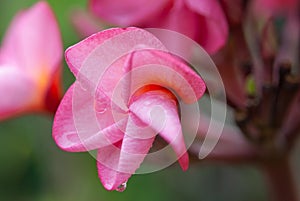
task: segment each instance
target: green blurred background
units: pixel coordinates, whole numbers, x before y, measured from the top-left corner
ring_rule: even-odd
[[[151,200],[172,200],[176,201],[189,200],[222,201],[228,200],[251,201],[268,200],[267,189],[261,173],[251,166],[244,165],[212,164],[201,162],[191,165],[188,171],[182,172],[177,164],[158,172],[141,175],[135,175],[129,180],[127,189],[122,193],[105,191],[97,177],[96,160],[87,153],[68,153],[60,150],[54,142],[51,135],[52,117],[36,114],[25,116],[0,122],[0,201],[20,200],[41,201],[97,201],[109,201],[128,200],[132,201]],[[49,3],[57,16],[62,34],[65,49],[80,40],[70,23],[70,13],[75,7],[85,9],[87,2],[83,0],[48,0]],[[36,0],[0,0],[0,38],[2,38],[14,14],[19,10],[33,5]],[[64,62],[64,87],[65,89],[75,80]]]

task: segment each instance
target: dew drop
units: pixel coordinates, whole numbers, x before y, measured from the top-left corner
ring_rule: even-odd
[[[106,110],[108,109],[104,108],[101,110],[97,110],[97,114],[98,113],[102,114],[106,112]]]
[[[97,104],[96,102],[95,107],[95,111],[98,113],[102,114],[106,112],[107,108],[107,103],[103,102],[105,103],[99,103]]]
[[[105,98],[100,94],[99,93],[97,97],[96,95],[94,102],[95,101],[94,103],[95,111],[98,113],[102,114],[106,112],[109,105],[109,104]]]
[[[145,106],[148,106],[152,103],[150,101],[146,101],[143,103]]]
[[[80,84],[80,86],[83,91],[87,91],[87,90],[89,86],[89,85],[88,81],[87,81],[83,79],[82,78],[79,82]]]
[[[125,182],[123,183],[117,187],[116,191],[121,192],[125,191],[127,186],[127,183]]]

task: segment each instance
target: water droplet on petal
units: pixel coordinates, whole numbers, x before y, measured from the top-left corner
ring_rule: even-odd
[[[107,106],[108,106],[106,102],[101,102],[103,103],[96,103],[95,106],[95,111],[98,113],[102,114],[106,112],[107,108]]]
[[[95,110],[96,112],[102,114],[106,112],[109,105],[109,102],[108,101],[103,94],[97,94],[94,101],[96,102],[94,102],[95,106],[94,104]]]
[[[89,82],[83,79],[80,79],[79,83],[81,88],[83,91],[87,91],[87,90],[89,87]]]
[[[98,109],[97,112],[98,113],[102,114],[106,112],[106,110],[108,109],[104,108],[103,109],[99,111]]]
[[[127,183],[125,182],[121,184],[121,185],[117,187],[116,191],[121,192],[125,191],[127,186]]]
[[[145,101],[144,104],[146,106],[148,106],[152,103],[149,101]]]

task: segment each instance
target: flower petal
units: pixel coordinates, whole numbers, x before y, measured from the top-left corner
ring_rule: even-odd
[[[14,61],[16,66],[33,74],[34,75],[39,74],[44,71],[47,73],[55,72],[58,67],[62,57],[62,44],[59,29],[54,16],[49,5],[45,2],[39,2],[29,9],[18,14],[14,19],[3,41],[3,45],[0,53],[5,55],[4,58],[8,59],[8,62]]]
[[[98,152],[97,162],[98,172],[99,177],[102,183],[107,190],[115,190],[122,184],[127,181],[130,177],[139,167],[151,147],[155,137],[155,131],[151,129],[145,129],[139,125],[134,121],[135,116],[130,115],[128,122],[123,140],[119,146],[114,145],[110,145],[106,147],[100,148]],[[140,138],[136,136],[141,136]]]
[[[131,86],[131,94],[140,88],[149,85],[153,85],[153,84],[174,90],[184,102],[193,103],[202,96],[206,89],[205,84],[201,77],[182,61],[167,52],[156,50],[140,50],[131,55],[130,64],[132,69],[124,75],[124,66],[128,60],[128,55],[119,59],[108,68],[101,78],[100,83],[101,89],[107,96],[112,98],[116,102],[121,102],[117,100],[122,100],[122,86],[127,83],[123,83],[130,78]]]
[[[145,27],[150,27],[161,28],[170,30],[178,32],[194,40],[196,40],[199,36],[199,16],[197,13],[193,12],[189,9],[187,7],[182,1],[175,1],[171,9],[168,10],[168,12],[164,12],[160,15],[155,18],[148,19],[144,26]],[[163,41],[167,41],[167,44],[170,49],[178,51],[188,51],[191,49],[186,44],[181,42],[176,34],[167,34],[163,36]]]
[[[136,115],[140,120],[148,125],[156,131],[163,138],[172,146],[178,158],[180,164],[183,170],[187,170],[189,161],[187,152],[183,137],[182,132],[181,124],[179,118],[177,104],[174,96],[173,96],[165,90],[156,90],[147,92],[139,96],[134,100],[130,106],[130,111]]]
[[[22,72],[17,69],[10,66],[8,67],[0,66],[0,120],[18,114],[36,106],[34,101],[35,93],[34,89],[36,88],[35,83]]]
[[[61,67],[60,67],[56,70],[58,71],[53,72],[47,88],[45,92],[44,104],[44,108],[48,111],[54,114],[56,111],[59,105],[64,92],[63,91],[61,85],[62,87],[61,72]]]
[[[204,48],[206,50],[210,53],[214,53],[222,47],[226,42],[228,35],[228,26],[226,18],[221,6],[218,1],[214,0],[204,0],[200,1],[196,0],[184,0],[189,8],[203,17],[200,21],[199,28],[201,29],[200,36],[198,41]]]
[[[98,32],[98,31],[106,29],[105,28],[105,24],[100,22],[101,21],[90,14],[92,13],[89,13],[85,10],[81,9],[77,9],[72,11],[71,16],[70,18],[74,28],[81,38],[84,38],[89,36],[93,34]]]
[[[89,120],[88,114],[85,114],[85,112],[80,112],[84,116],[80,119],[88,119],[88,121],[82,121],[78,123],[76,120],[76,111],[74,114],[74,102],[73,97],[75,97],[74,93],[74,89],[76,85],[74,84],[69,88],[60,104],[54,119],[53,130],[53,137],[56,143],[60,148],[64,150],[73,152],[86,151],[96,149],[105,146],[109,145],[122,139],[123,135],[122,128],[125,127],[127,120],[123,119],[118,122],[111,124],[106,124],[104,128],[103,123],[99,124]],[[83,93],[82,100],[80,101],[83,111],[89,103]]]
[[[90,6],[93,13],[101,18],[106,20],[112,23],[117,24],[121,26],[129,26],[136,25],[148,19],[152,18],[160,12],[163,11],[164,7],[171,1],[169,0],[161,0],[157,1],[141,0],[137,1],[133,0],[90,0]]]
[[[85,77],[89,80],[95,81],[92,76],[95,76],[96,82],[107,66],[111,65],[114,61],[125,54],[129,53],[139,46],[143,45],[149,48],[164,49],[164,48],[160,41],[147,31],[136,28],[131,27],[123,29],[119,28],[114,28],[105,30],[95,34],[82,41],[66,50],[66,60],[71,70],[76,77],[81,68],[85,65],[84,67],[88,66],[92,68],[82,70],[83,77]],[[91,75],[89,72],[97,72],[101,74]],[[118,43],[118,48],[111,48],[116,46],[114,45]],[[101,65],[99,67],[99,60]]]

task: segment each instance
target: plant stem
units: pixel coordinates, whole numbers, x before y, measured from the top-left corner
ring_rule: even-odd
[[[270,162],[264,163],[262,167],[263,167],[264,172],[269,185],[270,191],[270,196],[271,194],[270,200],[275,201],[298,201],[298,197],[295,182],[289,162],[288,158],[284,158],[282,159]]]

